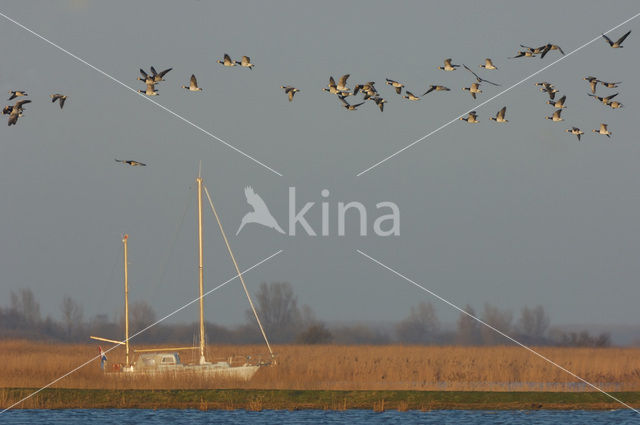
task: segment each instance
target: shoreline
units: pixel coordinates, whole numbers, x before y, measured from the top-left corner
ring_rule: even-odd
[[[599,392],[505,392],[479,391],[389,391],[295,390],[230,389],[210,390],[116,390],[47,388],[13,409],[161,409],[246,410],[254,411],[267,410],[338,410],[359,409],[379,411],[390,410],[517,410],[588,410],[623,409],[627,408]],[[0,388],[0,408],[5,408],[34,392],[37,388]],[[613,396],[636,408],[640,407],[640,392],[614,392]]]

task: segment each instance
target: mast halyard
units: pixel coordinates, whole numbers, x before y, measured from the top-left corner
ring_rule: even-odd
[[[202,179],[199,174],[196,179],[197,185],[198,213],[198,236],[199,258],[199,295],[200,317],[200,355],[199,364],[205,364],[206,362],[204,353],[205,347],[204,313],[203,300],[203,249],[202,226]]]
[[[129,317],[128,294],[128,251],[127,247],[128,235],[125,233],[122,239],[123,244],[124,262],[124,281],[125,303],[125,344],[126,360],[125,367],[128,368],[130,367],[129,356]]]

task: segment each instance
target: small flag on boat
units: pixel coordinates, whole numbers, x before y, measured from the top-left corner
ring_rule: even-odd
[[[107,360],[107,357],[101,346],[99,346],[99,350],[101,363],[100,365],[101,369],[104,369],[104,364]]]

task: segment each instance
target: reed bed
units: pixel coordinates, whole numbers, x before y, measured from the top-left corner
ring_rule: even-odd
[[[54,384],[54,388],[103,389],[199,389],[234,388],[301,390],[430,390],[463,391],[587,391],[594,390],[579,380],[522,348],[509,346],[479,347],[435,346],[347,346],[329,345],[313,346],[285,345],[273,347],[277,354],[277,365],[261,368],[252,380],[248,382],[196,377],[192,375],[166,375],[152,377],[130,376],[126,374],[105,374],[99,367],[98,353],[96,344],[53,344],[24,341],[0,341],[0,388],[31,388],[44,386],[84,364],[90,362]],[[553,361],[606,391],[640,391],[640,348],[573,348],[539,347],[535,349]],[[254,360],[261,354],[267,360],[264,346],[211,346],[206,348],[210,360],[234,358],[234,364],[243,363],[246,355],[251,355]],[[124,349],[119,347],[110,352],[106,370],[110,370],[111,364],[124,362]],[[183,363],[192,361],[195,355],[182,352]]]

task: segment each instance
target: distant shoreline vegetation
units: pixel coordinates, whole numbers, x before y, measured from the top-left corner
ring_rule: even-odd
[[[410,307],[404,319],[384,326],[367,323],[356,323],[331,326],[317,318],[311,307],[303,304],[300,308],[292,285],[287,282],[263,282],[255,295],[257,310],[272,343],[285,344],[368,344],[379,345],[396,344],[481,346],[514,345],[510,341],[464,314],[460,314],[454,329],[444,329],[436,313],[434,305],[429,302],[422,302]],[[0,339],[27,339],[52,342],[85,343],[91,334],[121,340],[124,333],[124,321],[122,315],[110,319],[106,314],[98,314],[88,319],[84,318],[82,306],[70,296],[63,296],[59,309],[61,318],[41,317],[39,301],[30,289],[21,289],[17,293],[12,291],[9,306],[0,306]],[[464,310],[526,345],[577,347],[611,347],[611,335],[606,332],[595,334],[586,329],[570,331],[551,326],[551,320],[543,306],[523,307],[517,319],[512,312],[486,303],[478,314],[470,304]],[[207,342],[211,344],[257,344],[263,341],[251,312],[247,311],[246,322],[233,328],[206,322]],[[197,330],[197,323],[161,323],[131,340],[133,344],[192,344]],[[157,321],[157,314],[150,303],[134,299],[130,305],[130,330],[132,334]]]
[[[623,407],[601,393],[587,392],[504,392],[460,391],[337,391],[315,390],[239,390],[235,389],[215,390],[102,390],[46,389],[16,408],[22,409],[113,408],[123,409],[130,408],[154,409],[247,410],[253,411],[270,410],[293,410],[308,409],[331,410],[364,409],[381,412],[387,410],[420,410],[425,411],[445,409],[486,410],[535,410],[539,409],[588,410],[618,409]],[[0,408],[6,407],[37,389],[0,389]],[[616,392],[614,396],[636,407],[640,406],[640,392]]]

